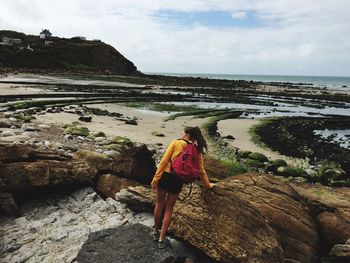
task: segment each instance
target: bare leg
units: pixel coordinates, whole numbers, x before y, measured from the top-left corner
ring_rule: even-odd
[[[164,240],[166,234],[170,224],[172,217],[173,209],[178,198],[179,194],[169,193],[168,194],[168,195],[165,209],[161,231],[159,240]]]
[[[161,188],[157,187],[156,194],[156,205],[154,211],[154,232],[158,233],[161,224],[163,208],[164,208],[165,204],[166,190]]]

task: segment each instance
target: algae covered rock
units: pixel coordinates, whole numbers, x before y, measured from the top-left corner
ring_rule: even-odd
[[[264,163],[261,162],[257,160],[252,159],[248,159],[244,161],[244,164],[249,167],[258,168],[265,168],[265,167]]]
[[[244,158],[248,158],[249,156],[249,154],[253,153],[250,151],[239,151],[238,154],[239,157]]]
[[[257,152],[253,152],[249,154],[248,157],[250,159],[256,160],[261,162],[264,163],[262,162],[267,162],[269,161],[267,157],[263,154]]]
[[[112,143],[119,144],[127,146],[129,146],[129,147],[133,145],[132,141],[129,139],[125,137],[120,136],[116,136],[112,138],[111,141]]]
[[[287,164],[284,160],[280,159],[278,159],[270,161],[268,165],[266,167],[266,172],[272,172],[276,173],[278,168],[281,167],[287,166]]]
[[[65,133],[73,135],[86,137],[89,136],[90,133],[88,128],[84,127],[77,126],[73,125],[66,125],[64,126],[65,130]]]
[[[76,153],[75,158],[78,160],[82,160],[86,161],[89,165],[97,169],[98,170],[109,170],[111,167],[112,162],[110,158],[105,154],[86,150],[80,150]]]
[[[277,169],[277,173],[285,177],[307,177],[308,175],[303,169],[289,166],[282,166]]]

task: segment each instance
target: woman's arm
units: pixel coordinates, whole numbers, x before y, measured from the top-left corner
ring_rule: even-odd
[[[203,158],[202,154],[200,154],[199,159],[199,163],[200,175],[201,179],[203,182],[205,186],[205,187],[209,189],[215,186],[215,184],[210,183],[210,182],[207,175],[204,167]]]
[[[172,157],[174,151],[176,140],[173,140],[167,149],[160,162],[156,171],[155,176],[154,176],[151,184],[154,189],[157,185],[165,169],[165,168],[169,162],[171,157]]]

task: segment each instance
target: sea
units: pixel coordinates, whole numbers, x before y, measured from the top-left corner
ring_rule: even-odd
[[[260,75],[238,74],[203,74],[181,73],[145,73],[148,74],[153,74],[173,76],[186,77],[196,77],[212,79],[240,80],[251,81],[274,82],[292,83],[297,84],[301,84],[309,86],[320,87],[330,89],[341,89],[350,90],[350,77],[342,76],[308,76],[286,75]]]

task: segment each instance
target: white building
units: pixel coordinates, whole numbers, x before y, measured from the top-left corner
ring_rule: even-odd
[[[45,29],[41,31],[39,37],[40,35],[40,39],[49,39],[52,35],[52,33],[47,29]]]

